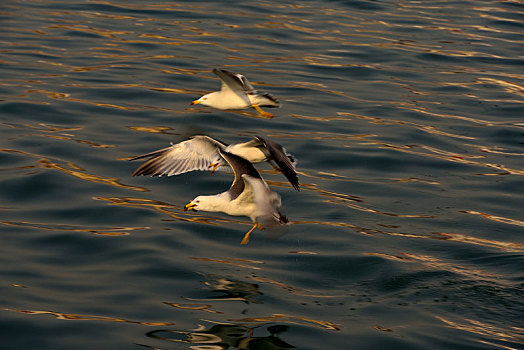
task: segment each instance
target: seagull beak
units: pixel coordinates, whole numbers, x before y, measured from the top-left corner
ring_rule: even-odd
[[[201,103],[199,100],[195,100],[191,102],[190,105],[195,105]]]
[[[185,205],[184,210],[185,211],[193,210],[194,211],[198,211],[194,208],[198,205],[191,203],[189,203]]]

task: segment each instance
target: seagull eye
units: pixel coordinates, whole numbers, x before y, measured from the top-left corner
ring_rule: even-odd
[[[196,203],[200,203],[199,199],[198,201],[197,199]]]

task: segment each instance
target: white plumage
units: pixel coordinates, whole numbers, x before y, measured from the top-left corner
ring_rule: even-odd
[[[281,200],[279,195],[272,191],[250,162],[241,157],[219,149],[220,156],[230,165],[234,172],[235,178],[229,190],[215,195],[202,195],[198,196],[187,204],[184,209],[197,211],[222,212],[235,216],[248,216],[254,223],[253,227],[246,233],[241,243],[247,245],[251,233],[256,228],[262,229],[268,227],[287,224],[289,220],[280,212],[281,204]]]
[[[277,99],[266,93],[258,93],[243,75],[220,69],[213,69],[213,71],[221,80],[221,90],[207,94],[192,102],[191,105],[200,104],[223,110],[232,109],[244,109],[252,107],[256,109],[263,117],[274,117],[271,113],[263,111],[260,107],[279,107],[280,105]]]

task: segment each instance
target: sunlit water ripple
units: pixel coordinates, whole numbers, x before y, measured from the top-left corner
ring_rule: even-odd
[[[523,302],[524,75],[522,59],[524,6],[521,1],[417,1],[195,2],[130,2],[95,1],[81,2],[52,1],[6,2],[0,5],[0,228],[0,338],[4,349],[191,349],[378,349],[519,349],[524,345]],[[257,166],[272,188],[280,194],[291,223],[284,232],[256,231],[247,246],[238,245],[251,224],[248,219],[204,212],[184,212],[182,206],[197,195],[219,193],[232,183],[229,173],[192,173],[170,178],[131,177],[138,164],[125,159],[181,141],[194,133],[205,133],[227,142],[239,142],[260,133],[284,145],[297,159],[302,191],[297,192],[268,165]],[[192,100],[220,85],[210,70],[216,66],[244,73],[256,87],[277,96],[283,103],[273,119],[260,118],[254,110],[224,111],[189,105]]]

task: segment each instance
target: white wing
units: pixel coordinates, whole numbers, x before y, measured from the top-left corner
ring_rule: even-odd
[[[222,170],[227,163],[223,159],[219,153],[219,149],[224,149],[225,145],[216,140],[207,136],[199,135],[194,136],[190,139],[160,150],[155,151],[147,154],[132,158],[131,160],[135,160],[149,157],[151,158],[134,171],[133,176],[143,175],[160,176],[165,175],[169,176],[176,175],[196,170],[207,171],[213,170],[212,163],[218,163],[223,165],[217,169]]]

